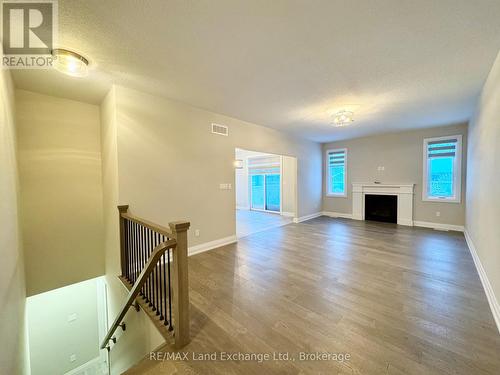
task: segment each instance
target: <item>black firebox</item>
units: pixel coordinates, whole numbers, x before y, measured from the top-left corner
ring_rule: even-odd
[[[379,221],[380,222],[397,223],[397,196],[393,195],[378,195],[367,194],[365,197],[365,220]]]

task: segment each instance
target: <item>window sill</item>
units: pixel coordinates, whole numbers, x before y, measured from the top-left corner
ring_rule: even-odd
[[[340,198],[347,198],[347,194],[333,194],[329,193],[325,195],[327,196],[325,197]]]
[[[423,196],[422,201],[428,202],[445,203],[461,203],[461,199],[455,199],[457,198],[450,199],[442,198],[444,199],[434,198],[424,197]]]

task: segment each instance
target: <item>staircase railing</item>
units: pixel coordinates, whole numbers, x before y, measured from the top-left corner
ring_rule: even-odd
[[[115,332],[119,327],[125,328],[123,320],[130,307],[134,304],[137,308],[141,305],[153,319],[160,330],[172,331],[176,347],[181,347],[189,343],[189,298],[187,258],[187,231],[191,223],[183,221],[169,223],[168,229],[127,213],[129,206],[118,206],[119,211],[120,229],[121,273],[120,279],[129,290],[127,299],[103,341],[100,348],[111,350],[110,340],[116,343]]]

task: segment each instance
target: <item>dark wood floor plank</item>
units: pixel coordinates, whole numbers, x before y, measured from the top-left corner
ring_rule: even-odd
[[[131,374],[350,374],[500,374],[500,338],[472,259],[462,234],[378,223],[321,217],[299,224],[291,224],[250,235],[231,245],[190,257],[189,263],[192,341],[182,352],[233,352],[258,353],[289,352],[295,355],[300,351],[350,353],[351,359],[345,362],[325,361],[268,361],[261,364],[253,362],[168,361],[156,362],[145,359],[126,373]],[[167,353],[175,350],[168,344],[161,349]]]

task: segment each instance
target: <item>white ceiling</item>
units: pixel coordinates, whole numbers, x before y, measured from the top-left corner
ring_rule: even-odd
[[[308,0],[147,0],[59,0],[59,45],[84,53],[92,62],[91,74],[84,79],[66,77],[55,71],[14,71],[16,87],[99,104],[112,82],[177,100],[244,120],[287,131],[312,140],[324,142],[381,132],[442,125],[465,121],[470,118],[479,92],[500,48],[500,0]],[[340,129],[331,126],[331,113],[341,109],[355,110],[355,121],[351,126]]]

